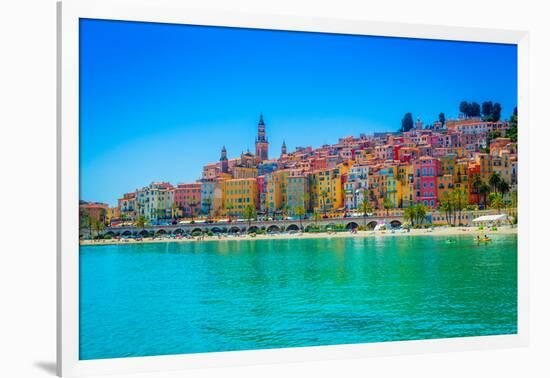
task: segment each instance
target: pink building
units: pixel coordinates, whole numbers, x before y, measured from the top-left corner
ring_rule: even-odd
[[[188,184],[179,184],[173,189],[174,193],[174,203],[179,210],[182,215],[187,216],[196,216],[199,212],[201,208],[201,183],[192,183]]]
[[[265,207],[266,199],[266,189],[267,187],[265,177],[264,175],[263,175],[256,177],[258,192],[257,202],[260,212],[265,212],[266,210],[266,205]]]
[[[415,188],[414,199],[415,203],[421,203],[427,207],[434,208],[437,206],[437,179],[440,169],[440,164],[439,160],[428,156],[423,156],[413,162]]]

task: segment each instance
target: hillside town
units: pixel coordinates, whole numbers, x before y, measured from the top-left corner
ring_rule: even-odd
[[[153,225],[174,223],[182,221],[248,219],[281,219],[319,217],[344,217],[396,211],[407,214],[420,207],[423,213],[429,213],[433,224],[460,223],[461,211],[514,207],[517,190],[517,110],[506,120],[501,120],[499,103],[487,102],[482,104],[462,102],[457,119],[446,119],[442,113],[437,121],[427,125],[407,112],[398,131],[343,137],[333,144],[318,147],[306,146],[288,150],[285,142],[274,152],[268,138],[268,130],[262,114],[259,118],[254,151],[246,151],[232,158],[224,146],[220,146],[220,156],[218,161],[208,163],[202,167],[202,177],[195,182],[173,184],[168,182],[156,182],[121,195],[115,208],[103,203],[80,201],[81,216],[112,226],[145,223]]]

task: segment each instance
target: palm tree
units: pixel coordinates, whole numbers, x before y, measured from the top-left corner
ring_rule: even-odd
[[[404,211],[404,218],[409,221],[410,221],[412,227],[413,226],[414,228],[416,217],[416,205],[412,205],[410,206],[405,208]]]
[[[500,192],[503,197],[509,192],[510,188],[510,186],[506,181],[502,180],[498,183],[497,188],[499,193]]]
[[[392,201],[387,197],[385,197],[383,201],[382,205],[386,212],[386,217],[390,216],[389,215],[389,210],[394,207],[394,205]]]
[[[490,186],[486,183],[483,182],[480,186],[478,190],[479,193],[483,200],[483,204],[485,209],[487,208],[487,201],[488,195],[489,195],[491,190]]]
[[[452,193],[453,206],[454,210],[458,212],[459,221],[459,225],[460,225],[462,212],[468,203],[467,196],[467,194],[465,190],[460,188],[455,188]]]
[[[480,174],[475,174],[472,179],[472,183],[471,185],[473,190],[472,193],[478,195],[478,197],[480,193],[479,193],[481,185],[483,184]]]
[[[160,219],[164,218],[166,213],[164,209],[157,208],[155,212],[156,212],[157,220],[157,224]]]
[[[173,221],[175,218],[176,211],[178,208],[177,204],[174,201],[171,206],[171,217]]]
[[[493,171],[491,175],[489,178],[489,183],[491,186],[493,190],[493,192],[496,192],[500,181],[501,181],[500,175],[498,173],[494,172]]]
[[[227,217],[228,215],[229,220],[231,220],[232,211],[234,207],[231,202],[227,201],[226,202],[226,207],[225,205],[226,213]]]
[[[101,221],[97,219],[93,219],[91,223],[92,223],[92,228],[94,232],[95,230],[96,236],[96,237],[99,236],[100,232],[104,230],[105,228],[105,224]]]
[[[145,217],[140,215],[141,216],[138,216],[135,222],[135,226],[138,228],[141,228],[143,231],[148,222],[146,218]]]
[[[203,202],[205,210],[205,215],[208,217],[210,217],[211,204],[212,202],[211,198],[208,197],[204,199]]]
[[[248,224],[249,229],[251,225],[251,221],[256,218],[257,215],[255,207],[251,205],[247,205],[244,210],[244,216],[248,223]]]
[[[491,205],[491,207],[495,209],[499,212],[505,206],[502,195],[498,193],[492,193],[490,197]]]
[[[451,223],[451,219],[453,210],[453,202],[450,194],[448,191],[444,191],[441,195],[440,202],[439,211],[445,213],[445,217],[449,226]]]
[[[366,221],[368,213],[371,213],[373,210],[372,206],[370,202],[366,196],[365,197],[364,195],[363,200],[360,205],[360,208],[363,216],[364,224],[365,230],[366,228]]]
[[[302,219],[306,212],[305,208],[302,206],[298,206],[295,208],[295,212],[298,217],[299,217],[300,229],[303,229],[302,224]]]
[[[426,206],[425,206],[422,204],[418,204],[416,205],[415,214],[417,219],[417,223],[420,224],[422,224],[423,223],[426,216],[427,210]]]
[[[322,208],[324,216],[326,216],[326,205],[328,198],[328,191],[325,189],[321,191],[320,195],[322,204]]]
[[[313,218],[316,224],[317,226],[318,224],[318,222],[320,218],[320,215],[318,211],[316,210],[314,210],[313,213]]]

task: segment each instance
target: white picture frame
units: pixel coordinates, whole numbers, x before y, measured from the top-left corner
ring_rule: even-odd
[[[57,371],[60,376],[72,376],[125,373],[285,362],[366,357],[373,356],[455,351],[527,346],[529,331],[529,274],[528,270],[529,248],[529,201],[527,190],[529,183],[529,75],[529,34],[524,31],[501,30],[372,22],[357,20],[328,19],[262,14],[252,14],[186,9],[177,1],[113,0],[108,2],[88,0],[74,1],[68,0],[58,4],[58,191],[57,288],[58,292],[57,341]],[[519,131],[518,208],[518,333],[513,335],[470,337],[447,339],[392,342],[229,352],[91,360],[78,360],[79,336],[79,275],[78,260],[79,240],[78,236],[79,178],[79,18],[85,18],[269,29],[432,39],[518,44],[518,110],[522,125]]]

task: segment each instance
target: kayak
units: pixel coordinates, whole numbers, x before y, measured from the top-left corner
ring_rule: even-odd
[[[478,243],[484,243],[489,242],[492,240],[489,238],[484,238],[482,239],[476,239]]]

